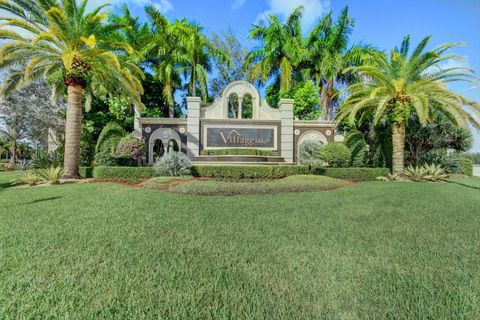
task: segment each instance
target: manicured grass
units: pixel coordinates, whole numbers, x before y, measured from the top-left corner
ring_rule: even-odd
[[[253,194],[263,194],[289,192],[301,192],[324,191],[339,188],[349,184],[345,181],[322,176],[302,175],[297,176],[290,176],[282,179],[252,182],[253,181],[218,181],[212,180],[204,181],[200,180],[185,184],[180,183],[175,185],[169,189],[173,192],[195,195],[230,195]]]
[[[353,185],[327,192],[236,196],[189,196],[103,183],[0,190],[0,318],[148,319],[157,318],[180,319],[231,318],[242,319],[379,319],[392,318],[415,319],[475,319],[480,317],[480,213],[480,190],[452,183],[435,184],[426,183],[371,182]],[[0,185],[10,178],[0,172]]]

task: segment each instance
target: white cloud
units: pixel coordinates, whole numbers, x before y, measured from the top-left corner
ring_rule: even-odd
[[[245,4],[246,0],[234,0],[232,5],[232,9],[236,10],[241,8]]]
[[[283,18],[287,17],[294,9],[300,6],[304,6],[303,23],[304,27],[309,27],[313,25],[318,19],[330,9],[330,0],[267,0],[268,6],[269,4],[269,9],[259,14],[257,21],[261,20],[270,15],[275,15],[279,16]]]
[[[155,6],[157,9],[163,13],[167,13],[173,9],[173,5],[170,0],[89,0],[88,5],[88,9],[92,9],[104,4],[111,4],[112,6],[121,5],[126,3],[130,6],[145,7],[143,6],[151,5]]]

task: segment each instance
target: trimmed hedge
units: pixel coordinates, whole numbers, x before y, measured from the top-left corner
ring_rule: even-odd
[[[468,176],[473,176],[473,161],[469,159],[463,158],[459,158],[459,164],[461,173]]]
[[[240,155],[245,156],[249,155],[264,156],[277,156],[279,155],[277,151],[268,150],[248,149],[243,149],[240,148],[236,149],[227,149],[209,150],[207,149],[203,150],[202,155],[213,156],[235,155]]]
[[[348,180],[353,181],[374,181],[377,177],[382,176],[386,176],[390,174],[390,170],[387,168],[314,168],[313,170],[314,174],[324,175],[333,178]]]
[[[327,176],[333,178],[355,181],[373,181],[380,176],[387,176],[390,172],[388,168],[340,168],[312,167],[300,165],[259,165],[255,166],[245,165],[197,165],[192,167],[192,175],[198,177],[229,179],[279,179],[294,175],[306,175],[310,174]],[[150,178],[158,176],[152,167],[117,167],[99,166],[94,168],[92,177],[99,179],[131,179]]]
[[[283,178],[288,176],[310,174],[321,175],[339,179],[355,181],[373,181],[380,176],[387,176],[391,171],[387,168],[338,168],[316,167],[312,167],[300,165],[281,165],[269,166],[265,165],[259,166],[251,166],[213,165],[197,165],[192,168],[192,175],[199,177],[237,179],[276,179]]]
[[[157,176],[157,175],[152,167],[117,167],[99,166],[94,168],[93,177],[99,179],[130,179],[151,178]]]
[[[81,178],[85,179],[92,178],[93,178],[94,170],[94,168],[92,167],[80,167],[80,170],[79,170]]]
[[[308,174],[309,172],[308,166],[286,165],[276,165],[272,166],[264,165],[253,166],[245,165],[197,165],[192,167],[192,175],[199,177],[234,179],[275,179],[282,178],[293,175]]]

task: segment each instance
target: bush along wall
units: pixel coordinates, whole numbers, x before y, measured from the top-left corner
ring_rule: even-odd
[[[220,165],[197,165],[192,167],[192,175],[199,177],[230,179],[277,179],[293,175],[308,174],[310,169],[306,166],[286,165],[280,165],[270,166],[266,165],[258,166],[252,166],[244,165],[246,166]]]

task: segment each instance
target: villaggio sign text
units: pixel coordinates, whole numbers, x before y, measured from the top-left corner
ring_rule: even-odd
[[[275,130],[271,128],[207,128],[206,132],[207,136],[205,148],[219,148],[223,147],[246,148],[274,148],[275,144]]]

